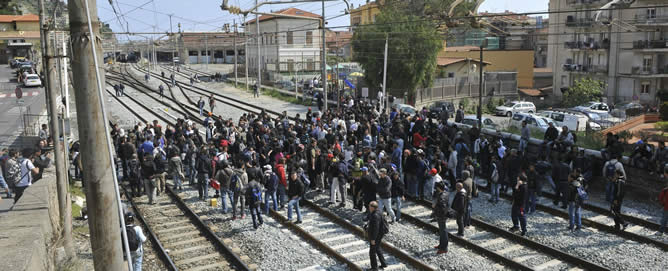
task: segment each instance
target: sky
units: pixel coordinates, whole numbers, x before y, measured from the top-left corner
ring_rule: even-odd
[[[177,24],[180,23],[183,31],[221,31],[223,24],[230,24],[239,23],[243,20],[241,16],[231,14],[220,9],[221,0],[97,0],[98,14],[102,22],[109,23],[112,29],[117,32],[129,30],[131,32],[163,32],[170,31],[170,13],[172,17],[172,31],[178,31]],[[487,0],[481,6],[478,12],[502,12],[507,10],[518,13],[527,12],[548,11],[548,0]],[[350,25],[349,16],[343,16],[346,5],[342,0],[325,2],[325,16],[328,20],[328,27],[333,27]],[[290,7],[295,7],[310,12],[321,14],[322,10],[322,2],[280,5],[263,5],[259,11],[269,12]],[[255,0],[229,0],[230,5],[239,6],[243,9],[248,9],[254,5]],[[352,5],[356,7],[367,2],[365,0],[348,0]],[[338,28],[339,31],[345,28]],[[262,2],[267,0],[258,0]],[[119,37],[123,39],[128,37]]]

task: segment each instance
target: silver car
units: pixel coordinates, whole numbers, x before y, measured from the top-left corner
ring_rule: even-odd
[[[537,112],[535,106],[532,102],[518,101],[512,101],[500,106],[496,106],[496,115],[511,117],[516,113],[527,113],[531,114]]]

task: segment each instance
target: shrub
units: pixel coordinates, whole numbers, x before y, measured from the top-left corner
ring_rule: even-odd
[[[496,101],[494,98],[490,98],[485,107],[484,108],[485,112],[484,113],[490,114],[494,114],[496,109]]]
[[[629,140],[633,137],[633,133],[628,131],[629,130],[625,130],[623,131],[618,133],[617,135],[622,141],[626,143]]]
[[[460,100],[459,105],[463,106],[464,110],[465,112],[470,104],[470,102],[468,98],[464,98]]]
[[[667,121],[668,121],[668,101],[664,102],[663,102],[660,107],[660,115],[662,120]]]
[[[504,98],[500,98],[498,101],[498,104],[496,105],[500,106],[504,105],[506,102]]]
[[[605,138],[603,134],[596,132],[597,133],[577,132],[576,133],[578,141],[576,145],[583,148],[595,150],[599,150],[605,147]]]
[[[668,121],[662,121],[654,124],[654,127],[657,129],[662,131],[663,132],[668,132]]]

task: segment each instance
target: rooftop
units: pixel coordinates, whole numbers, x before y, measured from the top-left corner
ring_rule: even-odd
[[[463,58],[445,57],[439,57],[437,60],[437,65],[440,66],[446,66],[457,63],[466,61],[477,62],[475,63],[480,62],[479,60],[470,58]],[[482,62],[486,65],[490,65],[492,63],[485,61]]]
[[[273,13],[295,16],[300,16],[310,18],[321,18],[321,16],[316,14],[299,9],[295,8],[289,8],[285,9],[272,12]],[[274,19],[278,18],[280,18],[272,15],[261,15],[259,18],[260,22]],[[246,22],[246,25],[255,23],[255,19],[253,19]]]
[[[23,22],[39,22],[39,16],[37,15],[31,14],[27,14],[25,15],[0,15],[0,23]]]

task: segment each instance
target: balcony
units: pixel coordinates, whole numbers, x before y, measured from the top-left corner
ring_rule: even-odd
[[[602,49],[606,50],[610,48],[610,43],[608,39],[604,39],[603,41],[586,41],[588,42],[580,41],[574,41],[566,42],[564,43],[564,47],[565,49],[574,50],[597,50]]]
[[[635,50],[639,50],[647,52],[668,52],[668,41],[664,40],[636,40],[638,41],[633,41],[633,45],[632,49]]]
[[[663,78],[668,77],[668,65],[659,65],[657,66],[648,67],[642,66],[633,66],[630,73],[628,73],[631,77],[648,78]]]
[[[585,6],[598,5],[603,3],[605,1],[601,0],[567,0],[567,4],[574,7],[581,7]]]
[[[635,16],[635,20],[634,25],[637,26],[647,26],[651,27],[662,26],[668,26],[668,15],[654,16],[649,16],[645,13],[640,13],[642,14],[636,14]]]
[[[576,18],[573,16],[567,16],[566,23],[565,23],[567,27],[590,27],[594,26],[595,22],[593,18]]]
[[[587,73],[607,73],[608,69],[606,65],[591,65],[571,64],[564,64],[563,66],[563,70],[566,71],[570,72]]]

